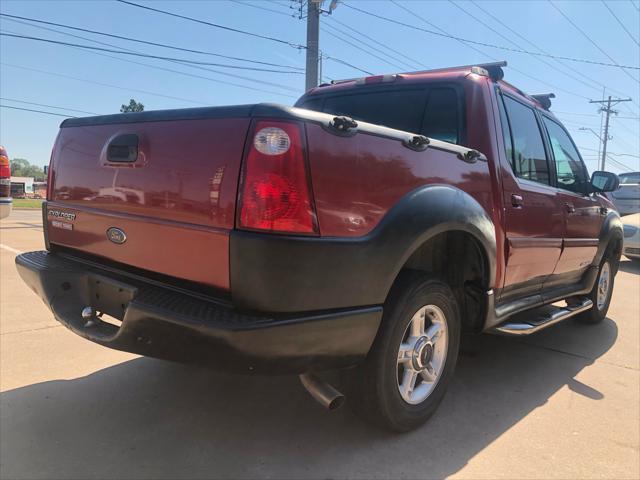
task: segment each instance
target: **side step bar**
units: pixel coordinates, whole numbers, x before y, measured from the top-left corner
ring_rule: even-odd
[[[589,299],[583,298],[578,303],[563,307],[558,307],[551,305],[542,307],[516,315],[507,321],[494,328],[493,331],[500,334],[513,336],[528,335],[548,327],[592,308],[593,302]]]

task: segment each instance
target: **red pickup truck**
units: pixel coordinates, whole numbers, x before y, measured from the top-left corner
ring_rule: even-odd
[[[573,316],[591,324],[606,316],[621,252],[623,231],[619,216],[602,193],[617,188],[617,175],[595,171],[591,178],[569,134],[549,110],[551,95],[528,95],[502,80],[504,63],[338,81],[309,90],[293,107],[265,104],[143,112],[64,120],[55,144],[50,165],[47,201],[43,210],[46,251],[26,253],[15,258],[20,275],[65,326],[81,336],[108,347],[171,360],[203,363],[227,370],[260,373],[297,373],[313,396],[332,409],[343,396],[315,374],[332,369],[344,369],[350,399],[364,415],[396,430],[410,430],[425,421],[436,409],[453,374],[462,332],[489,332],[507,335],[526,335]]]

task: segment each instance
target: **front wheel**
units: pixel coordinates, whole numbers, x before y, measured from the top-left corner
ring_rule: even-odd
[[[609,258],[605,258],[601,263],[597,279],[589,297],[592,301],[593,305],[591,309],[583,313],[576,316],[577,320],[589,324],[595,324],[604,320],[608,311],[612,297],[614,282],[614,272]]]
[[[448,285],[431,277],[416,273],[402,274],[385,304],[383,320],[377,337],[364,365],[352,372],[351,381],[355,383],[355,391],[350,397],[356,410],[375,422],[396,431],[408,431],[424,423],[435,411],[442,399],[454,371],[459,349],[460,321],[456,298]]]

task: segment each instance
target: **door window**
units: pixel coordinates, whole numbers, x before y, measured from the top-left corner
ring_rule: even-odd
[[[564,129],[556,122],[546,117],[542,117],[548,133],[556,168],[556,174],[557,186],[566,190],[578,193],[585,193],[585,187],[588,181],[585,167],[571,139]]]
[[[504,96],[504,101],[510,127],[512,148],[510,159],[515,175],[524,179],[546,184],[550,183],[549,167],[539,126],[533,109],[509,97]],[[510,142],[506,142],[507,147]]]

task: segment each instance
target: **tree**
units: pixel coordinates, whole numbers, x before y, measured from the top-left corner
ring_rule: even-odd
[[[141,102],[136,102],[135,99],[130,99],[130,101],[128,105],[122,104],[120,110],[121,113],[137,112],[141,112],[144,111],[144,106]]]
[[[35,165],[31,165],[28,160],[21,158],[13,158],[10,162],[12,176],[33,177],[37,181],[45,181],[45,175],[42,167]]]

